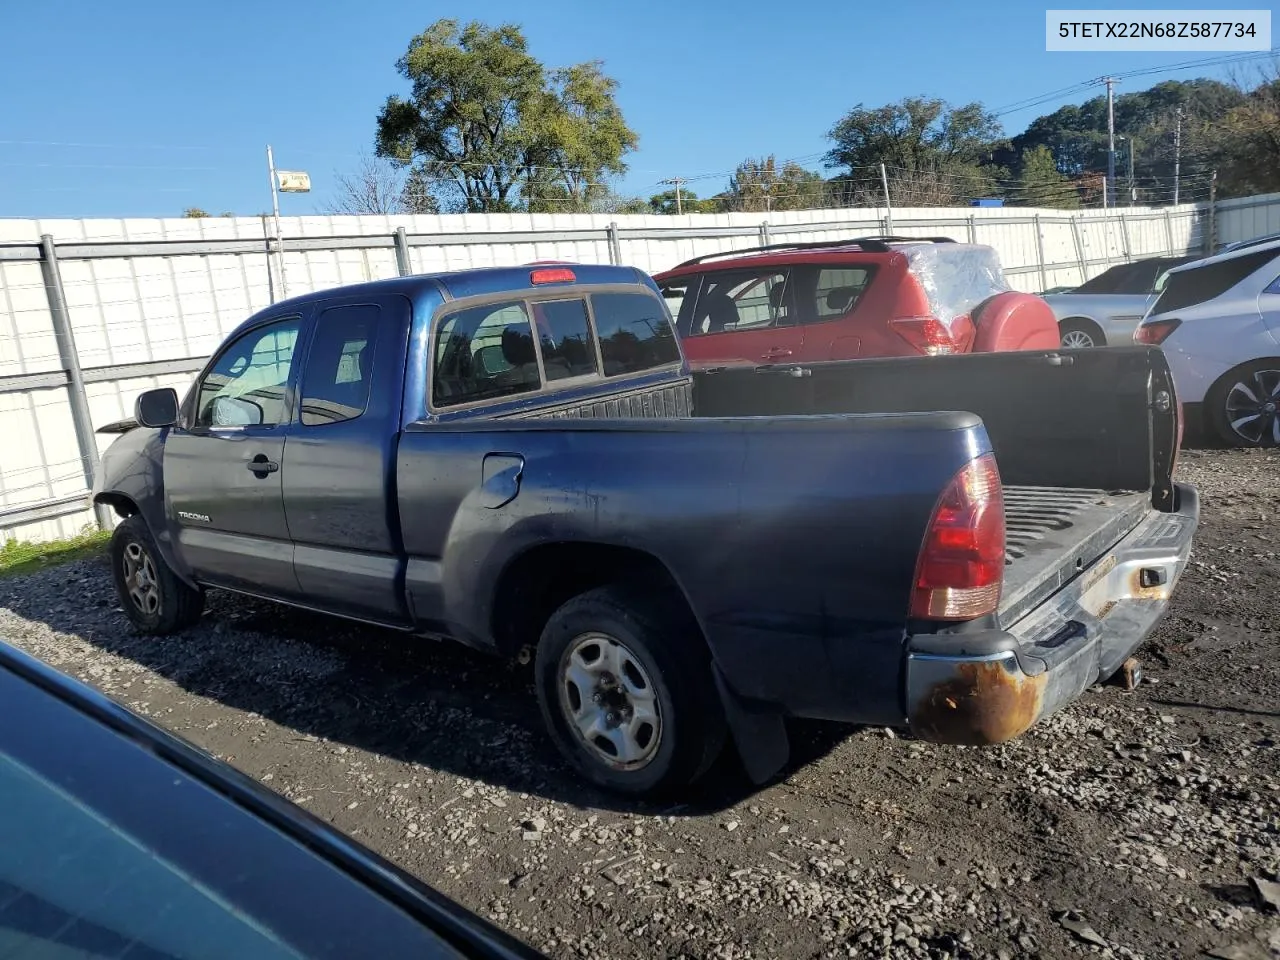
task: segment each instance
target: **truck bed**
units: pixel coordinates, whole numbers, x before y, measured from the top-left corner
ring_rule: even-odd
[[[1072,578],[1138,525],[1150,508],[1150,498],[1147,492],[1014,485],[1004,487],[1006,523],[1006,571],[999,617],[1002,626],[1009,626]]]

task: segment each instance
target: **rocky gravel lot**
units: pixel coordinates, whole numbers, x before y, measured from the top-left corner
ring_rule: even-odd
[[[796,723],[796,756],[784,779],[757,791],[727,762],[688,803],[670,808],[628,804],[584,788],[561,766],[541,731],[527,668],[217,593],[199,627],[162,643],[133,636],[117,607],[102,558],[0,582],[0,635],[248,772],[553,957],[953,957],[1280,957],[1280,913],[1265,899],[1280,876],[1280,524],[1280,454],[1184,451],[1178,472],[1202,490],[1204,514],[1192,563],[1165,619],[1142,651],[1147,680],[1135,692],[1101,688],[1015,743],[985,750],[930,746],[887,730]]]

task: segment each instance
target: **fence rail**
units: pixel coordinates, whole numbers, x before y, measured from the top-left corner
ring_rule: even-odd
[[[285,218],[283,244],[272,234],[269,218],[148,221],[0,221],[0,434],[7,439],[0,457],[0,536],[46,537],[64,535],[92,520],[87,493],[103,446],[113,438],[94,435],[94,427],[129,415],[135,394],[155,386],[184,387],[225,335],[247,316],[286,295],[398,275],[549,259],[632,264],[653,274],[692,256],[772,243],[887,233],[885,211],[866,208],[748,215],[628,216],[533,215]],[[1213,212],[1203,203],[1170,208],[1078,212],[989,208],[893,210],[893,234],[907,236],[946,235],[995,247],[1013,287],[1030,291],[1080,282],[1110,265],[1148,255],[1202,251]],[[1218,204],[1216,231],[1220,240],[1243,239],[1258,223],[1280,223],[1280,195]]]

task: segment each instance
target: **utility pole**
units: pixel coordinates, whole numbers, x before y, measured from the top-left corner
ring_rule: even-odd
[[[1217,177],[1217,170],[1213,169],[1211,177],[1209,199],[1209,224],[1206,256],[1213,256],[1217,251],[1216,181]]]
[[[1130,207],[1134,206],[1136,202],[1136,189],[1134,171],[1134,149],[1135,139],[1131,136],[1126,139],[1128,147],[1128,180],[1130,199]]]
[[[267,145],[266,150],[273,205],[273,214],[276,238],[278,270],[279,270],[281,291],[282,296],[287,298],[287,287],[285,277],[283,237],[281,232],[276,173],[271,145]]]
[[[891,237],[893,234],[893,230],[892,211],[885,164],[882,161],[879,165],[886,209],[886,228],[887,232]]]
[[[1107,86],[1108,148],[1108,159],[1106,188],[1104,192],[1104,207],[1114,206],[1115,162],[1114,100],[1113,89],[1116,79],[1109,77],[1104,77],[1100,80]]]
[[[1179,104],[1176,115],[1175,134],[1175,151],[1174,174],[1173,205],[1178,205],[1179,201],[1180,173],[1181,135],[1181,129],[1183,114],[1183,106]]]
[[[688,182],[686,179],[679,177],[673,177],[660,182],[665,185],[668,184],[675,186],[675,190],[677,209],[677,215],[682,215],[682,204],[681,187],[683,183]]]

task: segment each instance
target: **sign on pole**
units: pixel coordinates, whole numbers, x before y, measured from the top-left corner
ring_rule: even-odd
[[[280,192],[296,192],[301,193],[310,192],[311,186],[309,174],[303,171],[276,170]]]

